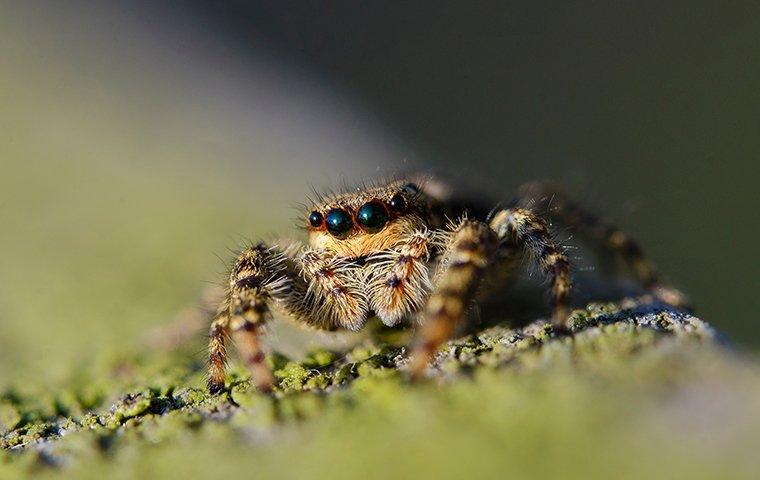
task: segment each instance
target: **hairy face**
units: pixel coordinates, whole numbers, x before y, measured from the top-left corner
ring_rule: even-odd
[[[308,215],[307,223],[310,234],[310,243],[313,248],[332,252],[337,256],[353,258],[366,256],[391,247],[408,235],[426,226],[426,202],[419,188],[415,184],[401,181],[335,196],[324,200],[314,207]]]

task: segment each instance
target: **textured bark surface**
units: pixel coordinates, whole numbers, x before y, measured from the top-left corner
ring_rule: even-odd
[[[751,478],[760,468],[756,452],[760,444],[760,376],[755,362],[733,351],[709,325],[694,316],[639,298],[617,304],[593,304],[572,314],[570,332],[557,332],[540,320],[518,330],[499,325],[452,341],[437,356],[426,381],[410,384],[404,370],[409,362],[404,347],[394,345],[393,333],[343,352],[316,350],[300,363],[275,355],[271,360],[279,386],[273,395],[252,391],[243,371],[234,367],[226,393],[212,398],[203,390],[204,364],[196,344],[115,354],[83,367],[61,385],[20,385],[0,391],[0,479],[28,475],[127,478],[146,475],[197,478],[226,475],[338,478],[392,478],[403,474],[435,478],[489,475],[626,477],[688,475],[698,478]]]

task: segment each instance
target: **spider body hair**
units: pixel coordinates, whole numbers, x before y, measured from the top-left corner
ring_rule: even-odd
[[[533,259],[549,282],[553,309],[551,317],[555,327],[565,327],[571,290],[571,266],[565,247],[558,243],[551,231],[551,220],[556,220],[587,234],[598,246],[618,253],[629,265],[643,286],[667,302],[682,303],[681,293],[658,282],[654,268],[633,239],[586,212],[553,187],[534,183],[522,188],[508,208],[489,207],[485,201],[459,194],[455,188],[440,179],[418,177],[373,184],[338,194],[313,192],[316,200],[305,216],[309,244],[251,245],[238,254],[227,279],[226,292],[210,330],[209,357],[209,387],[212,392],[223,391],[229,338],[233,335],[256,384],[262,390],[272,389],[274,380],[265,363],[262,345],[262,328],[271,317],[272,310],[280,310],[304,325],[325,330],[360,330],[373,315],[390,327],[408,319],[418,326],[410,367],[413,376],[422,376],[436,350],[465,322],[468,310],[484,277],[498,270],[510,272],[524,255]],[[534,207],[549,198],[555,208],[541,213]]]

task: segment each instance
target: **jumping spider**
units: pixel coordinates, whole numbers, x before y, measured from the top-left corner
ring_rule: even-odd
[[[562,222],[597,245],[619,254],[631,268],[642,286],[667,303],[681,304],[680,293],[659,284],[654,268],[631,237],[586,212],[560,192],[546,185],[534,183],[523,186],[508,207],[489,210],[466,198],[460,198],[441,180],[416,181],[412,179],[393,182],[319,199],[303,219],[309,234],[309,245],[268,246],[263,243],[244,249],[231,269],[226,294],[210,330],[209,361],[209,390],[216,394],[224,388],[227,338],[234,332],[241,353],[252,374],[254,383],[263,391],[272,388],[273,376],[264,362],[260,334],[273,306],[305,325],[327,330],[345,329],[358,331],[371,316],[376,316],[390,327],[406,319],[420,324],[413,345],[410,371],[414,377],[424,373],[433,354],[463,321],[483,276],[493,270],[512,271],[525,253],[533,257],[549,281],[553,306],[552,323],[561,329],[568,316],[567,302],[571,287],[571,266],[564,247],[556,242],[549,230],[549,221]]]

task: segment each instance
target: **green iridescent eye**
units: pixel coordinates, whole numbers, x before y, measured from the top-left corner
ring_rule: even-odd
[[[384,206],[379,202],[373,201],[365,204],[357,211],[357,220],[364,230],[370,233],[374,233],[379,231],[386,225],[388,218],[388,214]]]
[[[326,227],[329,233],[338,238],[345,238],[353,227],[353,222],[350,215],[345,211],[341,209],[333,209],[328,211],[325,218]]]

